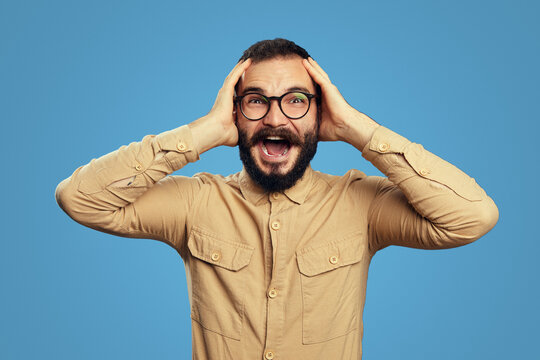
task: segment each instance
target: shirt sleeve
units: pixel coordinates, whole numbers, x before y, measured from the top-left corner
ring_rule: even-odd
[[[119,236],[160,240],[178,248],[183,238],[186,219],[195,194],[200,185],[197,179],[178,176],[166,176],[188,164],[199,159],[199,155],[194,147],[191,132],[188,126],[184,126],[156,135],[146,135],[141,141],[122,146],[117,150],[96,159],[92,159],[89,163],[76,169],[70,177],[62,181],[56,188],[55,195],[57,203],[72,219],[85,226],[104,232]],[[132,177],[131,182],[126,186],[111,185],[115,182]]]
[[[380,126],[362,152],[363,157],[375,165],[388,178],[374,178],[376,191],[368,213],[370,248],[375,251],[390,245],[396,245],[426,249],[439,249],[456,247],[472,242],[487,233],[498,221],[498,210],[493,201],[473,179],[456,167],[426,150],[419,144],[413,143],[396,133],[384,127]]]

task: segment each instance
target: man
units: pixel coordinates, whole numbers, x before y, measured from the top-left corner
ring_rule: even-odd
[[[161,240],[175,247],[185,262],[192,321],[193,358],[201,359],[361,359],[363,329],[362,316],[369,263],[375,252],[390,245],[430,249],[450,248],[470,243],[488,232],[497,223],[498,211],[493,202],[472,179],[452,165],[377,123],[348,104],[323,70],[301,47],[283,38],[256,43],[248,49],[226,79],[210,112],[192,123],[130,144],[80,167],[57,187],[56,199],[67,214],[83,225],[119,236]],[[344,141],[354,146],[387,177],[372,177],[353,169],[343,176],[333,176],[314,171],[309,164],[316,151],[317,141]],[[219,145],[234,146],[238,144],[244,168],[241,172],[225,177],[203,173],[193,177],[165,176],[200,158],[200,154]]]

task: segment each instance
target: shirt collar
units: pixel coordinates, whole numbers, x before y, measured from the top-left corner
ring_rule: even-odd
[[[244,198],[257,205],[264,199],[268,200],[268,193],[252,180],[244,167],[239,176],[239,181],[240,189]],[[296,182],[294,186],[282,192],[292,201],[298,204],[302,204],[305,200],[311,188],[313,175],[313,171],[310,165],[308,166],[302,177]]]

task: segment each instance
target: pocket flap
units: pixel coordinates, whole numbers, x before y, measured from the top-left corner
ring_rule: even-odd
[[[198,228],[193,228],[188,240],[188,247],[192,255],[197,258],[211,264],[222,267],[229,270],[237,271],[243,268],[249,264],[254,248],[242,243],[225,240],[217,235],[206,230]]]
[[[329,242],[321,246],[315,247],[306,247],[301,249],[296,252],[298,265],[301,273],[307,276],[314,276],[344,266],[350,265],[359,262],[362,258],[364,254],[364,249],[361,235],[363,231],[357,231],[344,237]]]

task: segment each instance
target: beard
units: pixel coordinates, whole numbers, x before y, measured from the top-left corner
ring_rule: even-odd
[[[303,139],[286,129],[280,128],[264,128],[257,132],[249,139],[247,133],[238,127],[238,142],[240,158],[247,172],[253,180],[267,192],[282,191],[290,188],[302,177],[314,156],[317,150],[318,136],[318,121],[313,130],[305,133]],[[256,163],[251,151],[258,143],[268,136],[280,136],[289,142],[289,146],[299,146],[300,151],[291,169],[285,174],[280,173],[281,164],[271,164],[269,174],[265,173]]]

